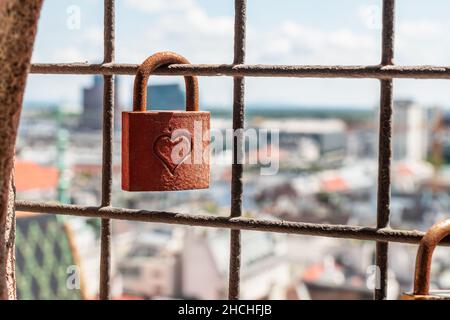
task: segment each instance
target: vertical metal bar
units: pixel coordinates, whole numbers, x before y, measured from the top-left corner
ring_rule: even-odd
[[[393,80],[380,80],[380,105],[379,128],[379,148],[378,171],[378,187],[377,210],[377,228],[384,228],[389,227],[390,205],[391,169],[392,145],[391,141],[392,133],[393,86]],[[382,65],[393,65],[394,51],[394,32],[395,0],[383,0],[382,33]],[[375,290],[375,299],[380,300],[386,299],[388,282],[388,242],[377,242],[376,247],[377,280]]]
[[[101,207],[111,206],[112,171],[114,120],[114,75],[104,75],[104,82],[103,113],[103,149],[102,153],[103,157],[102,162],[102,196]],[[101,224],[101,246],[100,269],[100,279],[99,298],[102,300],[107,300],[111,298],[110,288],[111,252],[111,219],[102,219]],[[115,0],[104,0],[104,63],[110,63],[114,62],[115,50],[114,46],[115,34]]]
[[[231,185],[231,217],[238,217],[242,215],[243,173],[244,145],[244,138],[243,134],[244,124],[244,109],[245,81],[244,77],[235,77],[233,89],[233,129],[234,133],[233,150],[232,178]],[[235,300],[239,299],[240,276],[241,235],[239,230],[231,230],[230,247],[229,282],[229,300]],[[246,24],[246,0],[235,0],[235,15],[234,38],[234,64],[243,64],[245,61],[245,46]]]

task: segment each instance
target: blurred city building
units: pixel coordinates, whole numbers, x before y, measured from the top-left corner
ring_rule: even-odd
[[[52,166],[43,166],[31,161],[19,161],[21,160],[15,162],[15,175],[14,177],[16,192],[20,194],[23,199],[34,199],[38,198],[46,200],[53,200],[56,196],[59,176],[59,172],[57,168]]]
[[[426,109],[422,106],[411,100],[394,100],[393,123],[393,156],[394,160],[398,160],[421,161],[426,159],[427,155],[429,131],[427,115]]]
[[[291,151],[296,151],[292,154],[310,162],[314,162],[324,164],[340,163],[346,154],[347,142],[347,127],[344,121],[340,119],[314,119],[265,119],[254,124],[258,129],[276,130],[279,131],[279,138],[280,148],[285,148]]]
[[[312,114],[289,108],[261,115],[256,109],[250,109],[245,128],[258,133],[265,128],[279,132],[279,144],[268,135],[267,145],[246,144],[246,159],[269,155],[272,161],[279,161],[279,169],[274,175],[260,175],[261,164],[245,164],[243,206],[245,216],[306,222],[359,225],[374,225],[376,221],[377,146],[376,109],[363,111],[355,119],[353,110]],[[227,298],[229,234],[228,230],[192,229],[176,226],[115,221],[113,225],[112,287],[114,299],[142,298],[146,299],[169,298]],[[366,284],[371,275],[365,270],[373,264],[373,246],[364,243],[332,239],[243,232],[241,297],[251,299],[279,299],[370,298],[372,290]],[[98,206],[101,201],[102,161],[102,139],[96,130],[83,130],[79,125],[79,114],[72,112],[59,113],[60,105],[47,108],[25,109],[17,148],[16,180],[17,199],[60,201],[67,203]],[[445,155],[447,140],[436,140],[437,133],[445,133],[449,117],[439,108],[431,111],[412,102],[399,107],[399,120],[394,121],[394,138],[398,131],[401,138],[393,144],[399,151],[391,166],[392,174],[391,225],[396,228],[425,229],[450,211],[450,176]],[[232,148],[229,140],[212,157],[210,189],[170,193],[125,193],[120,190],[120,135],[115,136],[113,151],[113,206],[210,215],[229,215]],[[99,219],[70,218],[68,222],[74,231],[88,299],[98,294]],[[392,249],[391,271],[402,291],[410,290],[415,251],[402,248]],[[184,105],[183,90],[177,85],[155,85],[155,92],[150,92],[148,101],[152,109],[182,109]],[[223,112],[212,116],[211,128],[223,134],[233,126],[230,114]],[[440,269],[433,273],[433,286],[443,287],[447,280],[448,259],[438,253]],[[437,149],[445,156],[441,166],[428,159]],[[159,93],[169,90],[170,99],[158,98]],[[417,125],[425,119],[430,120],[421,127]],[[342,247],[348,254],[343,258]],[[102,110],[97,116],[100,122]]]
[[[182,253],[183,292],[185,296],[203,299],[225,299],[228,286],[227,280],[228,268],[229,234],[228,230],[195,229],[186,231]],[[285,237],[268,233],[252,232],[244,232],[242,236],[241,279],[241,299],[263,299],[270,294],[272,289],[276,286],[288,286],[290,279],[290,271],[289,264],[285,257]]]
[[[441,110],[440,115],[436,122],[436,128],[433,133],[435,138],[433,141],[434,143],[433,148],[432,152],[436,153],[436,157],[444,164],[450,164],[450,112]]]
[[[89,87],[83,89],[83,109],[79,124],[81,129],[101,130],[103,121],[102,119],[103,111],[103,77],[98,75],[93,77],[93,84]],[[147,87],[147,109],[159,110],[180,109],[184,109],[185,102],[184,99],[184,93],[179,84],[152,84]],[[120,130],[121,122],[121,105],[119,91],[119,81],[117,76],[115,79],[115,108],[114,112],[115,122],[115,128]]]
[[[125,293],[149,298],[158,297],[182,297],[181,282],[181,260],[180,255],[182,243],[177,228],[169,228],[162,226],[153,228],[150,232],[134,237],[122,260],[119,266],[119,270],[123,281],[123,288]]]
[[[184,93],[179,84],[175,83],[173,84],[152,84],[147,87],[147,109],[156,110],[168,110],[173,109],[180,110],[185,109]]]
[[[93,76],[93,84],[89,87],[83,89],[83,109],[79,124],[81,129],[100,130],[103,125],[103,77],[99,75]],[[118,77],[115,77],[115,86],[114,90],[115,100],[114,117],[115,121],[114,125],[116,129],[119,129],[121,125],[121,113],[119,89],[119,82]]]
[[[225,230],[203,229],[196,228],[192,230],[178,227],[173,228],[159,227],[150,232],[135,237],[119,268],[123,278],[124,292],[128,294],[143,296],[148,298],[165,297],[204,299],[226,299],[227,285],[227,253],[230,233]],[[260,233],[245,233],[243,237],[244,243],[242,260],[241,287],[241,296],[245,299],[262,299],[270,294],[274,287],[287,286],[290,282],[290,271],[289,264],[285,257],[284,243],[283,236]]]

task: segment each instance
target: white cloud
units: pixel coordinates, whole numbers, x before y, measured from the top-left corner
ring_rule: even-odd
[[[374,4],[370,4],[368,5],[364,5],[359,7],[357,11],[357,17],[364,27],[370,30],[381,30],[381,24],[382,18],[381,9],[380,5]]]
[[[144,12],[138,19],[125,21],[118,20],[116,56],[118,62],[140,63],[149,55],[158,51],[169,50],[177,52],[187,57],[192,63],[231,63],[233,59],[233,39],[234,19],[232,15],[211,14],[195,0],[125,0],[126,7],[133,15],[139,12]],[[355,19],[359,19],[365,27],[358,30],[351,27],[331,29],[321,25],[306,25],[294,20],[285,20],[278,24],[255,25],[250,18],[248,22],[247,41],[247,63],[278,64],[329,65],[340,64],[347,65],[379,63],[381,52],[381,30],[376,29],[376,23],[379,19],[377,7],[363,6],[355,11]],[[294,103],[331,104],[335,103],[376,104],[378,91],[373,91],[372,84],[378,85],[376,80],[354,80],[345,82],[340,80],[248,79],[248,101],[278,101],[282,103]],[[399,64],[408,65],[421,64],[450,65],[450,45],[445,36],[450,30],[449,25],[444,21],[422,20],[399,20],[397,24],[395,61]],[[48,60],[60,62],[101,61],[103,49],[103,31],[101,27],[93,26],[82,28],[76,38],[61,50],[45,49],[50,51]],[[202,99],[208,103],[230,103],[232,79],[228,77],[210,78],[202,76]],[[127,77],[122,86],[130,96],[132,77]],[[420,90],[413,90],[412,86],[402,86],[402,92],[407,92],[409,87],[412,95],[421,95]],[[164,81],[175,81],[171,78],[163,77]],[[182,77],[176,77],[176,81],[182,81]],[[124,28],[128,29],[126,33],[122,32]]]
[[[80,48],[79,48],[75,46],[68,46],[54,52],[51,60],[53,61],[60,62],[84,62],[87,60],[85,55],[81,52]]]
[[[50,56],[50,61],[59,62],[86,62],[97,63],[101,61],[103,56],[103,30],[101,27],[93,25],[94,26],[84,27],[78,31],[77,37],[74,37],[74,41],[66,46],[52,52]]]
[[[370,34],[359,34],[347,29],[341,29],[328,31],[306,26],[292,21],[286,21],[279,26],[267,32],[255,33],[256,39],[249,39],[250,47],[249,51],[250,55],[249,58],[252,62],[281,64],[364,64],[377,63],[377,39]]]
[[[444,35],[445,26],[442,24],[437,22],[425,20],[419,21],[405,21],[400,23],[398,32],[400,32],[402,36],[406,36],[415,38],[438,37]]]
[[[443,22],[428,20],[419,20],[417,21],[402,21],[398,24],[398,28],[396,36],[396,60],[398,64],[407,65],[448,65],[450,62],[450,42],[446,40],[446,36],[450,31],[449,25]]]
[[[149,1],[127,0],[128,6],[133,9],[143,10],[151,14],[151,19],[146,20],[142,30],[146,30],[142,36],[142,41],[129,41],[126,45],[122,44],[120,48],[127,48],[119,53],[118,60],[129,61],[131,57],[133,62],[143,61],[149,53],[164,50],[175,51],[187,56],[192,62],[201,63],[228,63],[232,61],[233,33],[234,18],[230,16],[211,16],[195,0],[165,1]]]
[[[160,13],[166,11],[183,11],[188,10],[192,8],[197,8],[197,3],[193,0],[126,0],[126,4],[131,8],[145,11],[151,13]]]
[[[230,16],[212,16],[194,0],[184,1],[149,1],[127,0],[128,6],[134,9],[143,10],[152,14],[145,27],[147,31],[143,36],[144,41],[135,42],[128,46],[122,45],[122,53],[118,58],[124,61],[129,61],[132,57],[134,62],[141,61],[151,52],[162,50],[170,50],[177,51],[187,56],[193,63],[230,63],[233,58],[233,40],[234,18]],[[309,27],[293,21],[286,21],[266,31],[255,27],[248,21],[248,32],[247,61],[251,63],[298,64],[354,64],[377,63],[379,54],[376,40],[369,34],[358,34],[350,30],[343,29],[335,30],[330,32],[313,27]]]
[[[91,45],[95,44],[96,45],[103,44],[103,38],[104,34],[103,32],[103,28],[99,26],[92,26],[90,27],[89,27],[84,31],[82,35],[82,39],[83,43],[88,43],[86,44]]]

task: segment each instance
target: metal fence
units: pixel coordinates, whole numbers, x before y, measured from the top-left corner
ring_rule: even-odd
[[[379,269],[377,282],[379,286],[375,289],[375,299],[385,299],[387,291],[388,251],[388,242],[418,243],[424,234],[423,232],[391,229],[389,225],[390,208],[392,112],[393,104],[393,78],[433,79],[450,79],[450,68],[438,66],[395,66],[393,62],[394,52],[394,28],[395,0],[383,0],[382,19],[382,53],[380,65],[360,66],[258,65],[245,65],[246,21],[246,0],[235,0],[234,59],[232,64],[208,64],[174,65],[158,69],[154,74],[167,75],[228,76],[234,77],[233,120],[233,130],[244,128],[244,111],[245,77],[345,78],[371,78],[380,80],[379,162],[378,171],[377,227],[367,227],[250,219],[242,217],[243,173],[242,161],[237,161],[238,146],[243,146],[242,137],[235,137],[233,146],[234,156],[232,167],[231,196],[230,217],[187,214],[111,207],[112,165],[114,122],[114,78],[115,74],[132,75],[136,73],[138,65],[114,63],[115,49],[115,0],[104,0],[104,60],[102,64],[32,64],[31,73],[50,74],[102,74],[104,78],[102,193],[101,205],[97,207],[36,202],[32,201],[16,201],[16,210],[86,217],[101,217],[100,299],[110,299],[111,218],[112,219],[231,229],[229,273],[229,299],[238,299],[240,282],[241,230],[245,230],[364,240],[372,240],[376,242],[376,264]],[[441,244],[450,245],[450,239],[445,239]]]

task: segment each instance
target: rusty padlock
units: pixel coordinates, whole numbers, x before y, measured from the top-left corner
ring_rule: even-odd
[[[413,292],[404,294],[402,298],[404,300],[450,300],[450,290],[442,290],[430,291],[430,278],[432,257],[434,249],[440,241],[450,234],[450,220],[445,220],[434,225],[429,229],[422,239],[419,246],[417,254],[416,261]]]
[[[146,111],[147,85],[148,79],[152,72],[159,67],[171,64],[189,64],[188,60],[174,52],[160,52],[149,57],[139,66],[134,84],[133,112],[122,112],[122,189],[128,191],[167,191],[208,188],[210,175],[209,156],[210,130],[210,112],[199,111],[198,80],[193,76],[185,76],[186,96],[186,110],[162,110]]]

